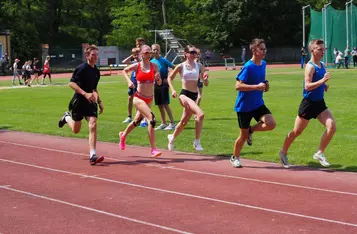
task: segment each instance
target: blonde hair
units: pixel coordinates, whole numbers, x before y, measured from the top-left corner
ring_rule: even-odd
[[[311,52],[314,48],[313,49],[314,45],[320,45],[324,44],[324,41],[321,39],[314,39],[310,41],[309,45],[309,49]]]
[[[142,45],[141,48],[140,52],[142,53],[144,51],[142,50],[149,49],[149,51],[151,51],[151,47],[147,45]]]

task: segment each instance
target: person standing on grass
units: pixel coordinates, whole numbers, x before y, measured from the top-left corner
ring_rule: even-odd
[[[313,156],[313,158],[319,161],[322,166],[326,167],[330,166],[324,154],[324,152],[336,131],[336,123],[334,117],[327,107],[324,100],[324,94],[328,89],[326,82],[330,80],[330,73],[326,71],[325,67],[321,60],[324,55],[324,40],[315,39],[309,43],[309,47],[312,57],[306,66],[305,71],[303,94],[303,98],[298,111],[298,115],[295,120],[294,128],[290,131],[286,137],[282,148],[279,154],[280,159],[282,164],[285,168],[289,168],[287,152],[293,142],[305,129],[312,118],[318,119],[321,124],[325,126],[326,129],[322,136],[318,150]]]
[[[307,55],[304,47],[302,47],[301,50],[301,62],[300,60],[301,64],[301,68],[303,69],[304,68],[306,55]]]
[[[34,58],[33,69],[34,77],[31,81],[31,86],[36,79],[36,82],[38,86],[39,84],[39,83],[38,79],[40,75],[40,69],[39,62],[38,58]]]
[[[353,60],[353,64],[355,68],[357,64],[357,47],[354,47],[351,53]]]
[[[193,143],[194,150],[201,151],[203,150],[202,145],[201,147],[200,137],[203,125],[204,113],[200,107],[196,103],[198,92],[197,82],[201,78],[204,71],[203,65],[195,61],[197,53],[197,51],[195,47],[189,45],[186,46],[184,51],[186,60],[182,63],[175,67],[172,73],[169,75],[168,82],[173,97],[176,98],[177,94],[173,86],[172,81],[179,72],[181,75],[182,85],[182,89],[179,95],[179,99],[180,103],[183,108],[183,113],[180,121],[177,125],[173,133],[168,135],[168,148],[171,152],[174,148],[174,142],[177,137],[183,130],[193,114],[196,115],[195,128],[195,139]],[[208,84],[208,76],[203,79],[204,84]]]
[[[150,62],[151,56],[151,48],[147,45],[142,45],[140,55],[142,59],[140,62],[131,65],[127,67],[123,70],[123,74],[128,83],[129,88],[134,86],[127,73],[132,71],[136,71],[137,90],[134,94],[133,104],[137,110],[134,120],[131,122],[123,132],[119,132],[119,136],[120,140],[119,145],[121,150],[125,150],[126,144],[126,137],[133,131],[135,127],[139,125],[142,119],[145,118],[149,121],[148,129],[148,133],[150,141],[151,147],[151,157],[159,157],[162,153],[156,148],[155,137],[155,130],[156,120],[154,115],[150,108],[153,98],[153,85],[156,80],[158,85],[161,85],[160,75],[158,66],[154,63]]]
[[[13,74],[12,85],[14,85],[16,77],[18,78],[19,84],[20,85],[22,85],[22,82],[21,82],[19,73],[18,64],[20,61],[20,60],[16,58],[13,65]]]
[[[154,93],[155,105],[157,105],[160,111],[161,123],[155,130],[174,130],[175,128],[174,117],[173,119],[172,111],[169,105],[170,104],[169,91],[169,87],[167,81],[168,74],[169,72],[168,68],[175,68],[175,66],[165,58],[161,57],[160,52],[160,45],[154,43],[151,48],[152,50],[152,57],[151,62],[156,63],[159,68],[161,80],[161,86],[155,83],[154,88]],[[166,120],[166,116],[165,111],[170,119],[170,122],[167,126]]]
[[[134,93],[135,93],[137,88],[136,73],[135,71],[132,71],[131,76],[131,80],[134,85],[135,86],[131,88],[130,86],[128,89],[128,117],[122,122],[124,123],[128,123],[132,122],[132,115],[133,103]],[[132,53],[131,56],[128,57],[121,62],[129,65],[139,62],[139,58],[140,48],[138,48],[136,47],[132,49]]]
[[[101,156],[97,156],[96,150],[97,130],[98,104],[100,109],[99,114],[103,113],[104,107],[98,93],[97,87],[100,77],[100,73],[96,65],[98,58],[98,49],[95,45],[91,45],[86,49],[85,54],[88,61],[78,66],[73,73],[69,86],[76,92],[69,104],[69,111],[65,112],[58,123],[59,128],[61,128],[67,123],[73,133],[78,134],[81,128],[81,122],[83,118],[87,119],[89,131],[89,142],[90,160],[89,158],[90,165],[94,165],[103,161],[105,157]]]
[[[51,75],[51,70],[49,60],[50,62],[50,56],[47,56],[45,62],[44,61],[43,74],[42,85],[45,85],[44,81],[47,75],[48,75],[49,79],[51,85],[52,84]]]
[[[236,168],[241,167],[240,157],[240,153],[245,142],[250,146],[252,145],[252,134],[255,132],[272,130],[276,127],[276,123],[269,109],[265,106],[263,98],[263,92],[267,92],[269,89],[269,84],[266,78],[266,63],[263,59],[265,56],[267,51],[264,39],[254,38],[250,44],[250,49],[253,55],[251,59],[245,63],[242,69],[236,78],[236,84],[235,88],[239,91],[235,104],[234,109],[237,113],[238,122],[240,130],[240,134],[234,144],[234,150],[230,160],[231,164]],[[250,126],[252,118],[256,120],[257,124]]]

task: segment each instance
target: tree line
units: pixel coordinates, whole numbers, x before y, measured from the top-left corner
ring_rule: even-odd
[[[155,36],[149,30],[160,29],[173,29],[176,37],[188,39],[191,43],[198,45],[208,45],[213,49],[223,51],[235,46],[246,45],[254,37],[264,38],[270,46],[301,46],[302,31],[301,6],[310,4],[313,9],[319,10],[328,2],[325,0],[0,0],[0,30],[11,30],[12,55],[22,58],[30,58],[41,54],[40,44],[49,44],[51,50],[55,46],[66,48],[76,47],[83,43],[92,43],[100,46],[115,45],[125,48],[132,48],[136,37],[152,38]],[[344,1],[336,1],[331,4],[335,9],[344,9]]]

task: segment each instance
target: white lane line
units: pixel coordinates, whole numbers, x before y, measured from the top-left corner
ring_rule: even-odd
[[[325,189],[306,186],[291,184],[272,181],[250,178],[235,176],[220,174],[201,171],[186,169],[171,166],[167,167],[160,165],[150,164],[146,164],[154,167],[158,167],[166,169],[176,170],[181,171],[193,173],[207,175],[218,177],[226,178],[237,179],[255,182],[271,184],[282,186],[298,188],[302,189],[313,190],[322,192],[326,192],[339,194],[357,196],[357,193],[347,192],[342,191]]]
[[[214,202],[231,205],[252,209],[274,213],[286,215],[308,219],[320,221],[337,224],[348,226],[357,227],[357,224],[335,220],[300,214],[296,213],[277,210],[256,206],[239,203],[222,200],[213,198],[196,195],[180,192],[169,190],[152,187],[121,181],[114,180],[100,177],[87,175],[86,178],[98,180],[118,184],[125,185],[133,187],[145,189],[155,191],[177,195],[193,198]],[[85,175],[78,173],[51,168],[34,165],[0,158],[0,161],[15,164],[46,170],[51,171],[72,175],[75,175],[81,177],[85,176]]]
[[[265,180],[236,176],[214,173],[207,172],[194,170],[180,168],[173,166],[166,166],[151,164],[144,164],[147,166],[159,167],[165,169],[177,170],[187,172],[212,176],[225,178],[236,179],[255,182],[262,183],[271,184],[281,186],[291,187],[316,191],[332,193],[347,195],[357,196],[357,193],[326,189],[307,186],[293,184],[277,182],[273,181]],[[78,155],[89,156],[86,154],[73,152],[48,148],[22,144],[4,141],[0,141],[0,143],[12,144],[13,145],[24,147],[34,148],[38,149],[51,151],[56,152]],[[113,158],[107,157],[105,157],[106,159],[114,161],[123,162],[128,162],[128,160],[121,160]],[[164,159],[166,158],[161,158]]]
[[[162,229],[178,233],[186,234],[190,234],[192,233],[188,232],[168,227],[152,223],[139,220],[120,215],[89,207],[76,204],[57,199],[52,198],[37,194],[21,190],[11,188],[7,186],[0,186],[1,189],[3,189],[23,194],[42,199],[47,200],[58,203],[67,205],[69,206],[78,208],[94,212],[121,219],[145,225]]]

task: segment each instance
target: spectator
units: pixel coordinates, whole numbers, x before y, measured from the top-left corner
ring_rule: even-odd
[[[341,65],[343,65],[343,57],[341,56],[343,56],[342,52],[339,52],[336,58],[335,63],[338,69],[339,68],[340,68]]]
[[[245,64],[246,60],[246,49],[243,45],[242,47],[242,53],[241,54],[242,64]]]
[[[354,47],[353,51],[351,53],[353,59],[353,63],[354,67],[356,67],[357,61],[357,47]]]
[[[349,65],[349,57],[351,53],[350,52],[349,46],[347,46],[344,52],[345,62],[345,67],[346,69],[350,68],[348,67]]]
[[[207,62],[207,65],[209,65],[209,62],[212,56],[212,52],[207,48],[205,52],[205,58]]]
[[[301,50],[301,67],[303,70],[305,63],[305,59],[306,55],[307,55],[304,47],[302,47]]]

